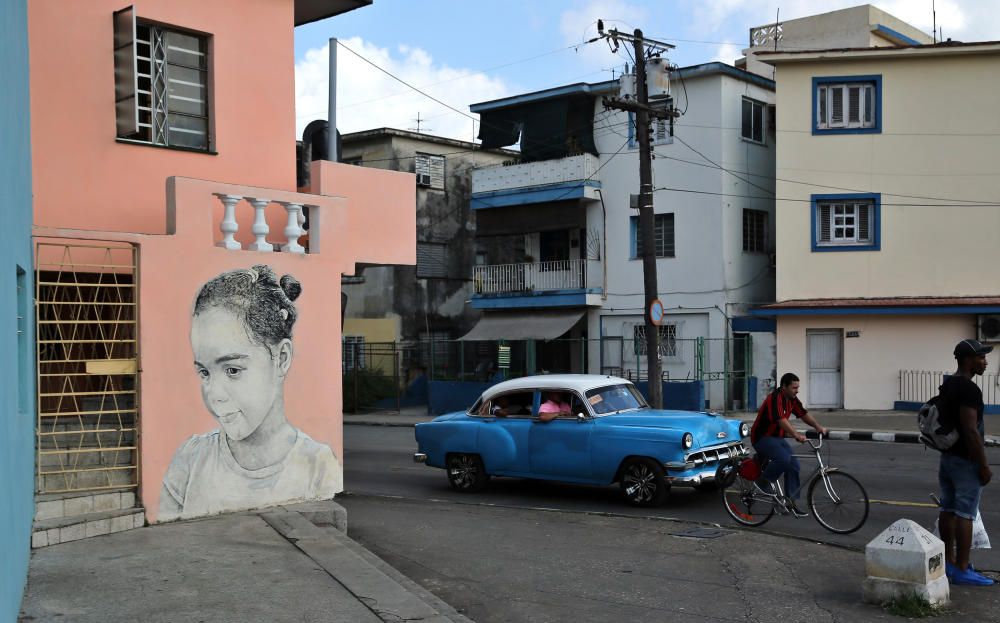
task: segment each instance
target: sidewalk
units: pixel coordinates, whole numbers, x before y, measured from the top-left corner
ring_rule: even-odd
[[[383,621],[419,620],[431,623],[471,623],[466,618],[345,535],[336,525],[345,528],[346,513],[338,503],[324,502],[266,509],[258,512],[223,515],[207,519],[158,525],[34,550],[20,621],[131,622],[233,621],[379,623]]]
[[[831,437],[835,439],[887,442],[918,443],[915,412],[902,411],[850,410],[815,410],[811,412],[821,424],[831,430]],[[391,426],[411,427],[420,422],[430,421],[434,417],[427,414],[425,407],[411,407],[400,412],[383,411],[360,414],[344,414],[344,423],[348,425]],[[988,446],[1000,445],[1000,417],[986,416],[984,420]],[[725,416],[753,422],[754,412],[728,412]]]

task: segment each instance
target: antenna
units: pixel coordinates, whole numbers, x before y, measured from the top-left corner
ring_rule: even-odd
[[[422,131],[427,132],[432,131],[427,128],[421,128],[422,121],[420,117],[419,111],[415,120],[416,124],[415,128],[411,127],[409,130],[418,132],[418,133]]]
[[[778,41],[779,37],[778,34],[780,26],[780,7],[778,7],[776,13],[775,29],[774,40],[774,50],[777,51],[778,47]]]
[[[932,29],[932,35],[934,38],[934,43],[936,44],[938,40],[937,37],[936,12],[935,0],[932,0],[932,20],[933,24]]]

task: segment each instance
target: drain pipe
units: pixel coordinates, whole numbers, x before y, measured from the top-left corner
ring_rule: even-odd
[[[328,82],[328,121],[327,154],[328,160],[334,162],[339,162],[339,155],[337,147],[336,99],[337,91],[336,81],[337,71],[337,50],[338,42],[337,38],[330,38],[328,43],[329,51]]]
[[[601,201],[603,222],[602,223],[602,262],[603,278],[602,301],[606,301],[608,297],[607,292],[608,283],[607,274],[607,265],[608,261],[607,254],[607,234],[606,230],[607,218],[606,208],[601,189],[599,187],[596,191],[599,195]]]

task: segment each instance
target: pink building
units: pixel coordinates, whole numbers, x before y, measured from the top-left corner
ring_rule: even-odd
[[[415,179],[409,174],[321,162],[313,163],[311,189],[296,189],[293,27],[370,4],[370,0],[199,0],[139,1],[128,7],[106,0],[51,0],[29,3],[30,68],[38,354],[37,495],[34,546],[42,546],[154,522],[331,496],[342,490],[341,273],[354,274],[356,262],[405,264],[415,262]]]

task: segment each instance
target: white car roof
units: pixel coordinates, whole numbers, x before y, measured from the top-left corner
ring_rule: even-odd
[[[554,390],[561,389],[575,390],[582,394],[589,390],[601,387],[624,384],[632,384],[628,380],[618,377],[603,375],[569,374],[553,374],[551,375],[539,375],[523,377],[502,382],[491,387],[483,392],[483,399],[489,399],[500,393],[519,390],[550,389]]]

